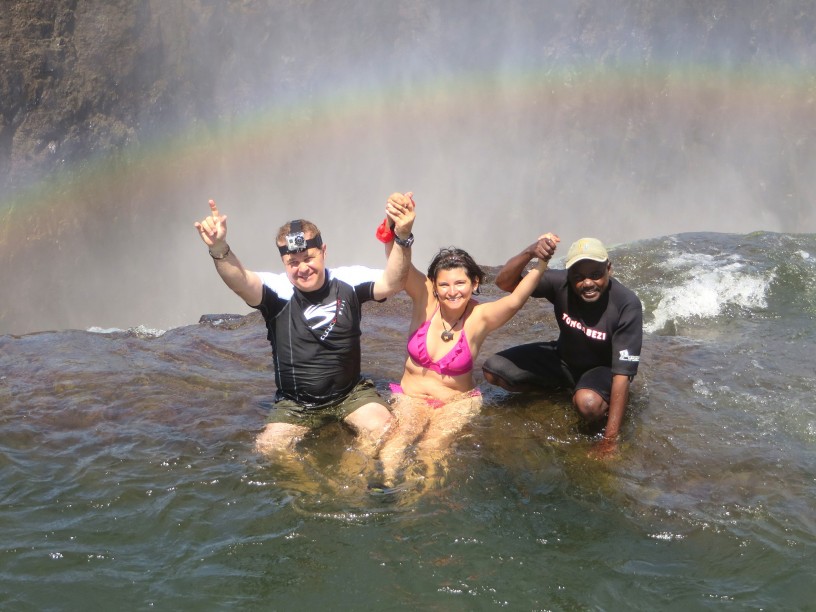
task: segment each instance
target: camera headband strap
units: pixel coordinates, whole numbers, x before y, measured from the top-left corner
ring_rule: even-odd
[[[313,248],[319,248],[323,244],[321,235],[319,233],[314,237],[307,240],[303,234],[302,224],[300,220],[294,220],[290,222],[290,230],[286,237],[286,244],[278,247],[281,256],[291,253],[301,252]],[[297,239],[299,236],[300,240]]]

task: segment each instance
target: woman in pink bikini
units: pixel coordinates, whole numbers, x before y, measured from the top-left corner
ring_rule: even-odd
[[[486,337],[507,322],[520,310],[532,293],[555,250],[559,237],[547,233],[548,249],[539,260],[538,266],[530,271],[511,294],[492,302],[480,303],[473,298],[484,278],[484,273],[468,253],[458,248],[441,249],[431,262],[426,276],[412,265],[404,288],[413,304],[404,371],[399,385],[392,384],[393,409],[397,419],[397,427],[380,451],[386,484],[394,483],[404,452],[414,444],[420,460],[431,473],[457,433],[481,409],[482,397],[473,377],[474,362]],[[390,218],[394,205],[413,206],[412,193],[390,195],[385,212]],[[386,252],[393,247],[386,230],[378,232],[378,237],[386,243]]]

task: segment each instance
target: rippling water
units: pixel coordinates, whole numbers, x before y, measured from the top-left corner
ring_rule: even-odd
[[[621,458],[602,464],[586,457],[592,442],[581,430],[565,396],[511,396],[487,386],[484,412],[463,432],[454,449],[445,481],[438,488],[386,498],[367,496],[335,467],[352,439],[343,429],[331,426],[305,442],[304,472],[292,473],[256,457],[251,446],[274,392],[269,349],[259,317],[209,316],[197,324],[161,332],[149,329],[70,331],[0,337],[0,606],[16,610],[69,609],[434,609],[813,609],[816,542],[816,371],[812,354],[816,332],[816,235],[752,234],[684,234],[620,246],[612,251],[616,274],[644,299],[647,330],[643,360],[624,427]],[[366,308],[363,370],[383,388],[400,373],[408,302],[401,296]],[[489,339],[478,363],[495,350],[556,332],[548,305],[532,300],[512,323]]]

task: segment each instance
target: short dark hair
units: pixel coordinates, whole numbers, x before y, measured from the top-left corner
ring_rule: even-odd
[[[483,284],[485,274],[482,269],[466,251],[455,247],[448,247],[440,250],[435,256],[431,262],[428,269],[427,275],[430,280],[434,282],[439,271],[461,268],[465,270],[467,275],[473,283]],[[478,286],[475,292],[478,293]]]
[[[320,235],[320,231],[316,225],[308,220],[301,219],[295,221],[300,221],[304,234],[310,234],[313,238]],[[281,245],[286,245],[286,237],[291,231],[291,226],[294,221],[285,224],[279,228],[276,240],[276,244]]]

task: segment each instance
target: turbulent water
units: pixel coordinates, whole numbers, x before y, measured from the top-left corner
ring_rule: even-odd
[[[330,427],[303,443],[303,470],[296,473],[263,461],[252,449],[274,391],[269,348],[258,316],[206,316],[197,324],[160,332],[150,329],[67,331],[0,337],[0,519],[0,605],[4,609],[321,609],[418,609],[813,609],[816,542],[816,375],[813,352],[816,329],[816,235],[760,234],[683,234],[621,246],[611,251],[617,276],[640,294],[646,310],[644,356],[625,423],[620,458],[607,463],[587,458],[593,440],[581,430],[565,396],[510,396],[483,384],[487,405],[456,441],[442,484],[385,498],[370,496],[336,469],[352,438],[340,427]],[[365,308],[364,370],[383,388],[400,373],[408,301],[402,296]],[[486,345],[478,364],[493,350],[556,333],[549,306],[535,299]]]

